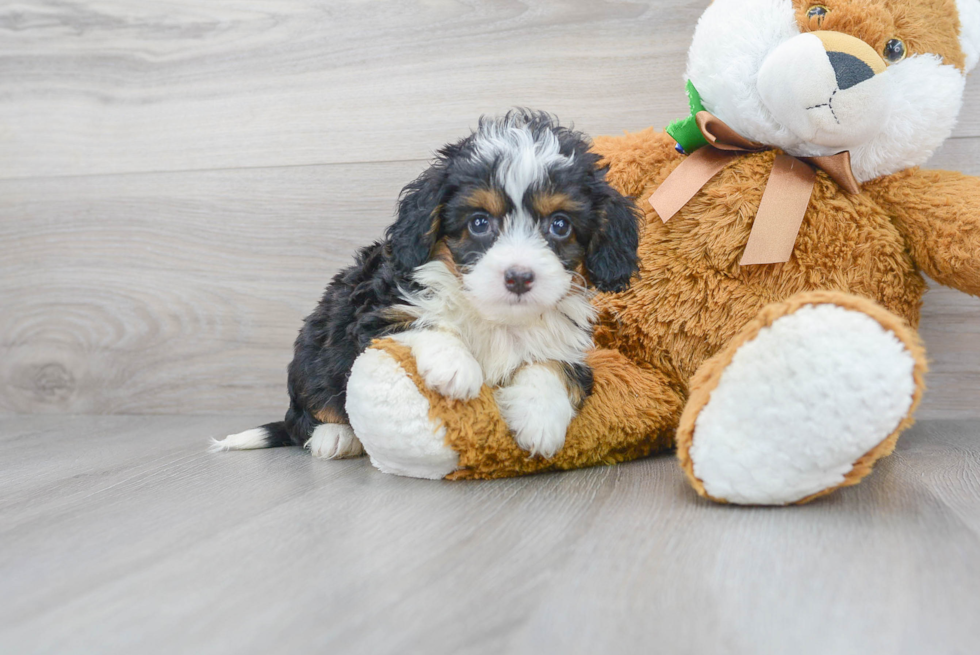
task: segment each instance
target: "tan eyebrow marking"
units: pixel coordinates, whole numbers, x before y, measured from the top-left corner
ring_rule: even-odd
[[[496,217],[502,217],[506,212],[506,201],[501,191],[494,189],[478,188],[471,192],[466,198],[466,204],[471,207],[484,210]]]
[[[540,216],[547,216],[559,211],[574,212],[583,209],[582,203],[576,201],[566,194],[559,192],[539,192],[534,195],[532,199],[532,207]]]

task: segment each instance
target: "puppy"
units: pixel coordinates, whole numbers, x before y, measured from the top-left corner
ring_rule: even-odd
[[[637,270],[638,218],[634,204],[605,182],[605,172],[585,135],[560,126],[551,115],[518,109],[496,119],[482,118],[475,133],[440,150],[432,166],[401,192],[396,222],[388,228],[384,239],[359,251],[354,265],[334,276],[316,310],[304,322],[288,372],[290,406],[283,420],[215,441],[214,450],[245,449],[291,445],[304,446],[319,457],[340,459],[364,452],[348,421],[345,408],[347,379],[355,358],[377,337],[392,336],[411,348],[424,383],[451,399],[468,400],[477,396],[483,383],[494,387],[499,409],[522,449],[548,458],[563,446],[567,426],[592,390],[592,374],[584,359],[591,347],[594,315],[588,285],[603,292],[624,290]]]

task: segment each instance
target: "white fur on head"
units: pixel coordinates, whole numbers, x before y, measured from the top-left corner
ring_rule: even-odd
[[[573,164],[573,156],[562,155],[560,141],[552,130],[533,131],[522,112],[513,112],[502,122],[482,122],[474,140],[476,158],[481,162],[499,162],[495,174],[497,183],[509,197],[514,208],[504,218],[499,237],[475,264],[463,275],[463,290],[473,306],[486,320],[517,325],[536,318],[543,312],[551,310],[572,288],[573,277],[550,247],[539,230],[537,223],[524,206],[526,193],[547,183],[552,171]],[[516,267],[529,271],[534,278],[529,291],[518,295],[509,291],[504,284],[506,271]]]
[[[585,286],[575,283],[576,273],[568,269],[544,237],[541,226],[525,205],[528,192],[547,186],[554,171],[575,164],[574,154],[561,154],[562,144],[554,129],[537,129],[526,113],[514,112],[501,121],[482,121],[474,139],[474,162],[483,165],[493,164],[497,184],[510,199],[511,208],[501,218],[495,240],[481,255],[458,262],[456,272],[437,259],[417,267],[412,275],[421,292],[401,291],[407,304],[400,308],[416,319],[411,334],[432,336],[433,349],[445,348],[449,339],[457,339],[461,346],[443,357],[420,357],[420,341],[411,345],[417,360],[428,359],[431,364],[431,375],[422,374],[429,386],[443,391],[444,395],[465,399],[477,394],[482,378],[458,392],[450,387],[463,377],[458,369],[463,356],[455,350],[469,351],[484,374],[486,383],[495,386],[507,380],[519,367],[539,361],[584,362],[585,353],[592,348],[592,325],[595,313]],[[506,280],[515,271],[530,275],[529,284],[520,291]]]
[[[868,120],[829,139],[786,117],[787,107],[796,106],[802,115],[810,106],[803,97],[796,101],[777,95],[794,93],[807,87],[790,83],[808,73],[796,59],[782,65],[776,49],[793,39],[803,39],[796,21],[792,0],[715,0],[699,20],[689,55],[687,75],[699,91],[706,108],[744,136],[797,156],[822,156],[849,149],[855,177],[861,182],[924,163],[951,133],[961,106],[964,83],[962,72],[933,55],[910,56],[876,76],[875,107],[868,105],[863,113],[858,103],[850,114],[858,121],[870,113],[878,118],[869,130]],[[977,4],[976,0],[958,0],[964,21],[963,38],[970,41],[972,9],[962,10],[966,3]],[[760,91],[760,71],[767,69],[763,84],[767,97]],[[829,98],[834,89],[830,87],[825,94]]]
[[[496,173],[498,184],[504,189],[516,207],[522,207],[524,194],[530,187],[547,179],[550,169],[571,165],[573,156],[562,155],[560,142],[552,131],[544,130],[535,137],[523,113],[515,112],[509,115],[506,122],[489,122],[482,124],[474,142],[476,156],[482,161],[501,161]]]
[[[961,26],[960,38],[961,46],[966,56],[966,67],[967,73],[975,68],[980,61],[980,0],[957,0],[957,4]]]

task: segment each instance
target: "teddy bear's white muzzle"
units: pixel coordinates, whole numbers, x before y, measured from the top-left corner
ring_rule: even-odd
[[[862,144],[874,137],[887,117],[890,104],[884,63],[871,48],[856,38],[836,33],[826,33],[824,38],[815,33],[807,33],[789,39],[776,48],[765,60],[760,70],[757,85],[763,103],[777,121],[803,141],[833,149],[848,149]]]

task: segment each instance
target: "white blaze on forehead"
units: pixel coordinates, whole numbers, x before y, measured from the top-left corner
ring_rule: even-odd
[[[504,240],[512,244],[522,243],[549,250],[548,246],[538,228],[537,222],[524,208],[520,207],[503,218],[500,236],[494,244],[494,248]]]
[[[572,157],[561,154],[559,140],[551,130],[541,130],[536,139],[529,126],[511,123],[505,124],[492,123],[481,128],[474,143],[478,157],[486,161],[499,160],[496,173],[497,183],[502,187],[516,207],[521,207],[526,190],[548,179],[548,172],[554,168],[567,166],[572,163]]]

